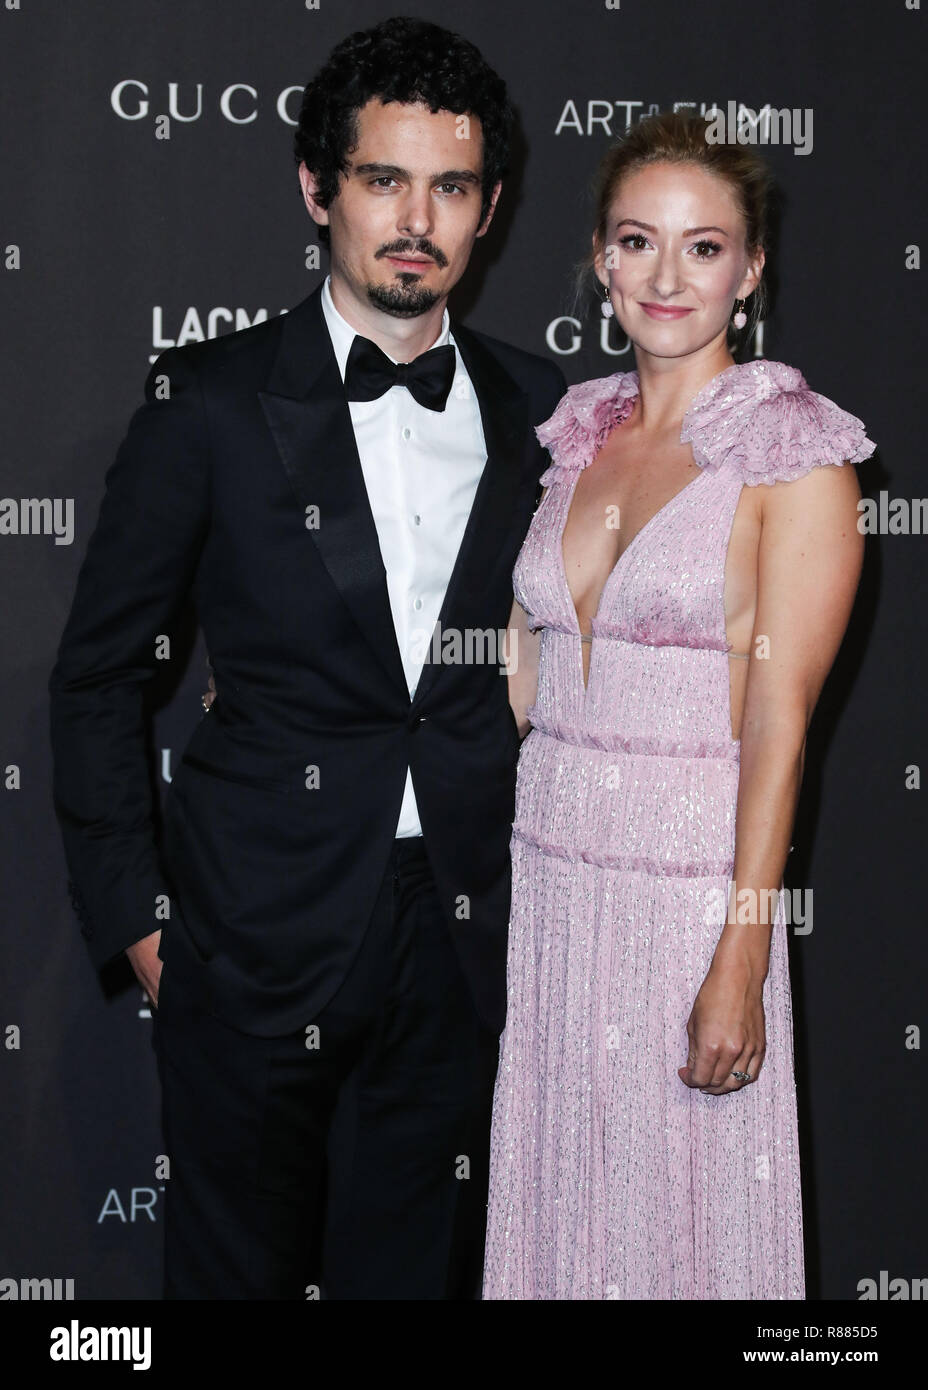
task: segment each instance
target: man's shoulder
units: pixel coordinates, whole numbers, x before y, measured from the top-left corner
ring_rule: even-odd
[[[175,361],[179,360],[199,374],[225,370],[238,364],[243,365],[260,362],[272,356],[279,344],[282,321],[286,314],[211,338],[173,346],[163,352],[158,361],[170,357]]]
[[[456,339],[464,338],[465,342],[469,339],[478,343],[486,350],[499,359],[502,364],[515,375],[521,377],[538,374],[549,375],[553,371],[560,372],[560,368],[547,357],[527,350],[473,328],[468,325],[458,322],[452,324],[452,331]]]
[[[452,332],[456,340],[466,346],[475,346],[492,356],[500,368],[504,370],[522,391],[546,401],[553,397],[558,400],[566,389],[566,382],[560,366],[549,358],[459,323],[452,323]]]
[[[257,371],[266,373],[278,352],[285,324],[290,316],[307,317],[312,294],[288,310],[240,329],[221,334],[215,337],[169,347],[160,356],[155,365],[167,358],[174,362],[178,360],[202,377],[218,373],[224,375]]]

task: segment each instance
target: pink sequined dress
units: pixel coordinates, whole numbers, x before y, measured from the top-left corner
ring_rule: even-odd
[[[512,846],[513,875],[508,970],[508,1012],[494,1102],[484,1299],[802,1299],[805,1291],[785,893],[780,889],[764,996],[767,1048],[760,1079],[727,1096],[706,1095],[683,1084],[676,1071],[688,1058],[687,1020],[723,927],[734,856],[740,744],[731,738],[729,664],[723,605],[727,543],[742,487],[793,480],[816,465],[861,461],[874,451],[861,422],[809,388],[795,368],[763,360],[727,368],[696,394],[681,430],[702,470],[628,544],[606,583],[592,628],[588,689],[584,689],[579,625],[566,583],[560,541],[578,476],[631,410],[638,391],[637,373],[620,373],[572,387],[537,433],[554,461],[541,480],[547,487],[516,564],[514,592],[542,637],[537,695],[520,755]]]

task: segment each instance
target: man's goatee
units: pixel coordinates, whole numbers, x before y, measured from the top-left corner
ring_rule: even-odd
[[[372,304],[388,314],[398,317],[413,317],[421,315],[430,310],[441,297],[435,290],[416,287],[413,283],[405,286],[368,284],[367,295]]]

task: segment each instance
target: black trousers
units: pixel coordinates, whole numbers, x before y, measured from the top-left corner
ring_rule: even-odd
[[[169,1299],[479,1299],[486,1217],[490,1117],[500,1038],[480,1021],[439,906],[422,839],[395,840],[377,902],[358,955],[333,1000],[297,1034],[265,1039],[240,1033],[205,1011],[166,969],[162,975],[153,1036],[162,1088],[162,1120],[170,1170],[165,1199],[165,1297]]]

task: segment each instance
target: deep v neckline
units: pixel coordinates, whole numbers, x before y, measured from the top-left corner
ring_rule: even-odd
[[[590,388],[614,385],[615,377],[583,384],[578,388],[569,388],[558,409],[539,434],[540,442],[547,445],[558,439],[557,431],[547,433],[553,424],[559,424],[558,414],[571,399],[571,393],[579,391],[582,397],[573,403],[568,416],[572,415],[571,427],[578,425],[588,436],[607,423],[601,416],[604,403],[612,409],[617,402],[623,412],[610,420],[604,435],[597,436],[591,455],[578,467],[572,462],[567,465],[572,473],[556,534],[556,562],[560,584],[574,634],[591,642],[590,661],[584,681],[582,652],[583,642],[578,641],[581,702],[585,705],[595,670],[595,629],[628,565],[646,538],[699,483],[702,475],[716,471],[709,463],[704,445],[698,451],[693,446],[696,436],[690,427],[699,409],[712,400],[721,386],[739,380],[746,372],[757,373],[758,364],[730,364],[714,376],[697,391],[683,415],[680,442],[690,443],[699,471],[642,525],[621,553],[604,581],[591,622],[591,635],[584,634],[570,588],[563,548],[563,540],[580,474],[593,460],[612,429],[620,427],[630,415],[640,394],[640,383],[637,372],[619,374],[619,388],[613,398],[601,398],[597,390],[589,397]],[[573,444],[568,454],[578,452],[584,446]],[[560,463],[553,454],[554,468]],[[768,364],[760,362],[761,370]]]
[[[640,527],[620,554],[605,580],[591,622],[591,629],[595,629],[595,625],[601,614],[611,586],[621,572],[625,559],[638,544],[641,538],[687,493],[705,476],[705,470],[701,467],[699,472],[674,494]],[[570,589],[563,549],[563,540],[576,488],[584,470],[580,470],[575,473],[567,494],[557,538],[557,547],[561,578],[567,603],[572,616],[576,635],[582,636],[579,615]],[[592,661],[584,689],[588,689],[592,668]]]

